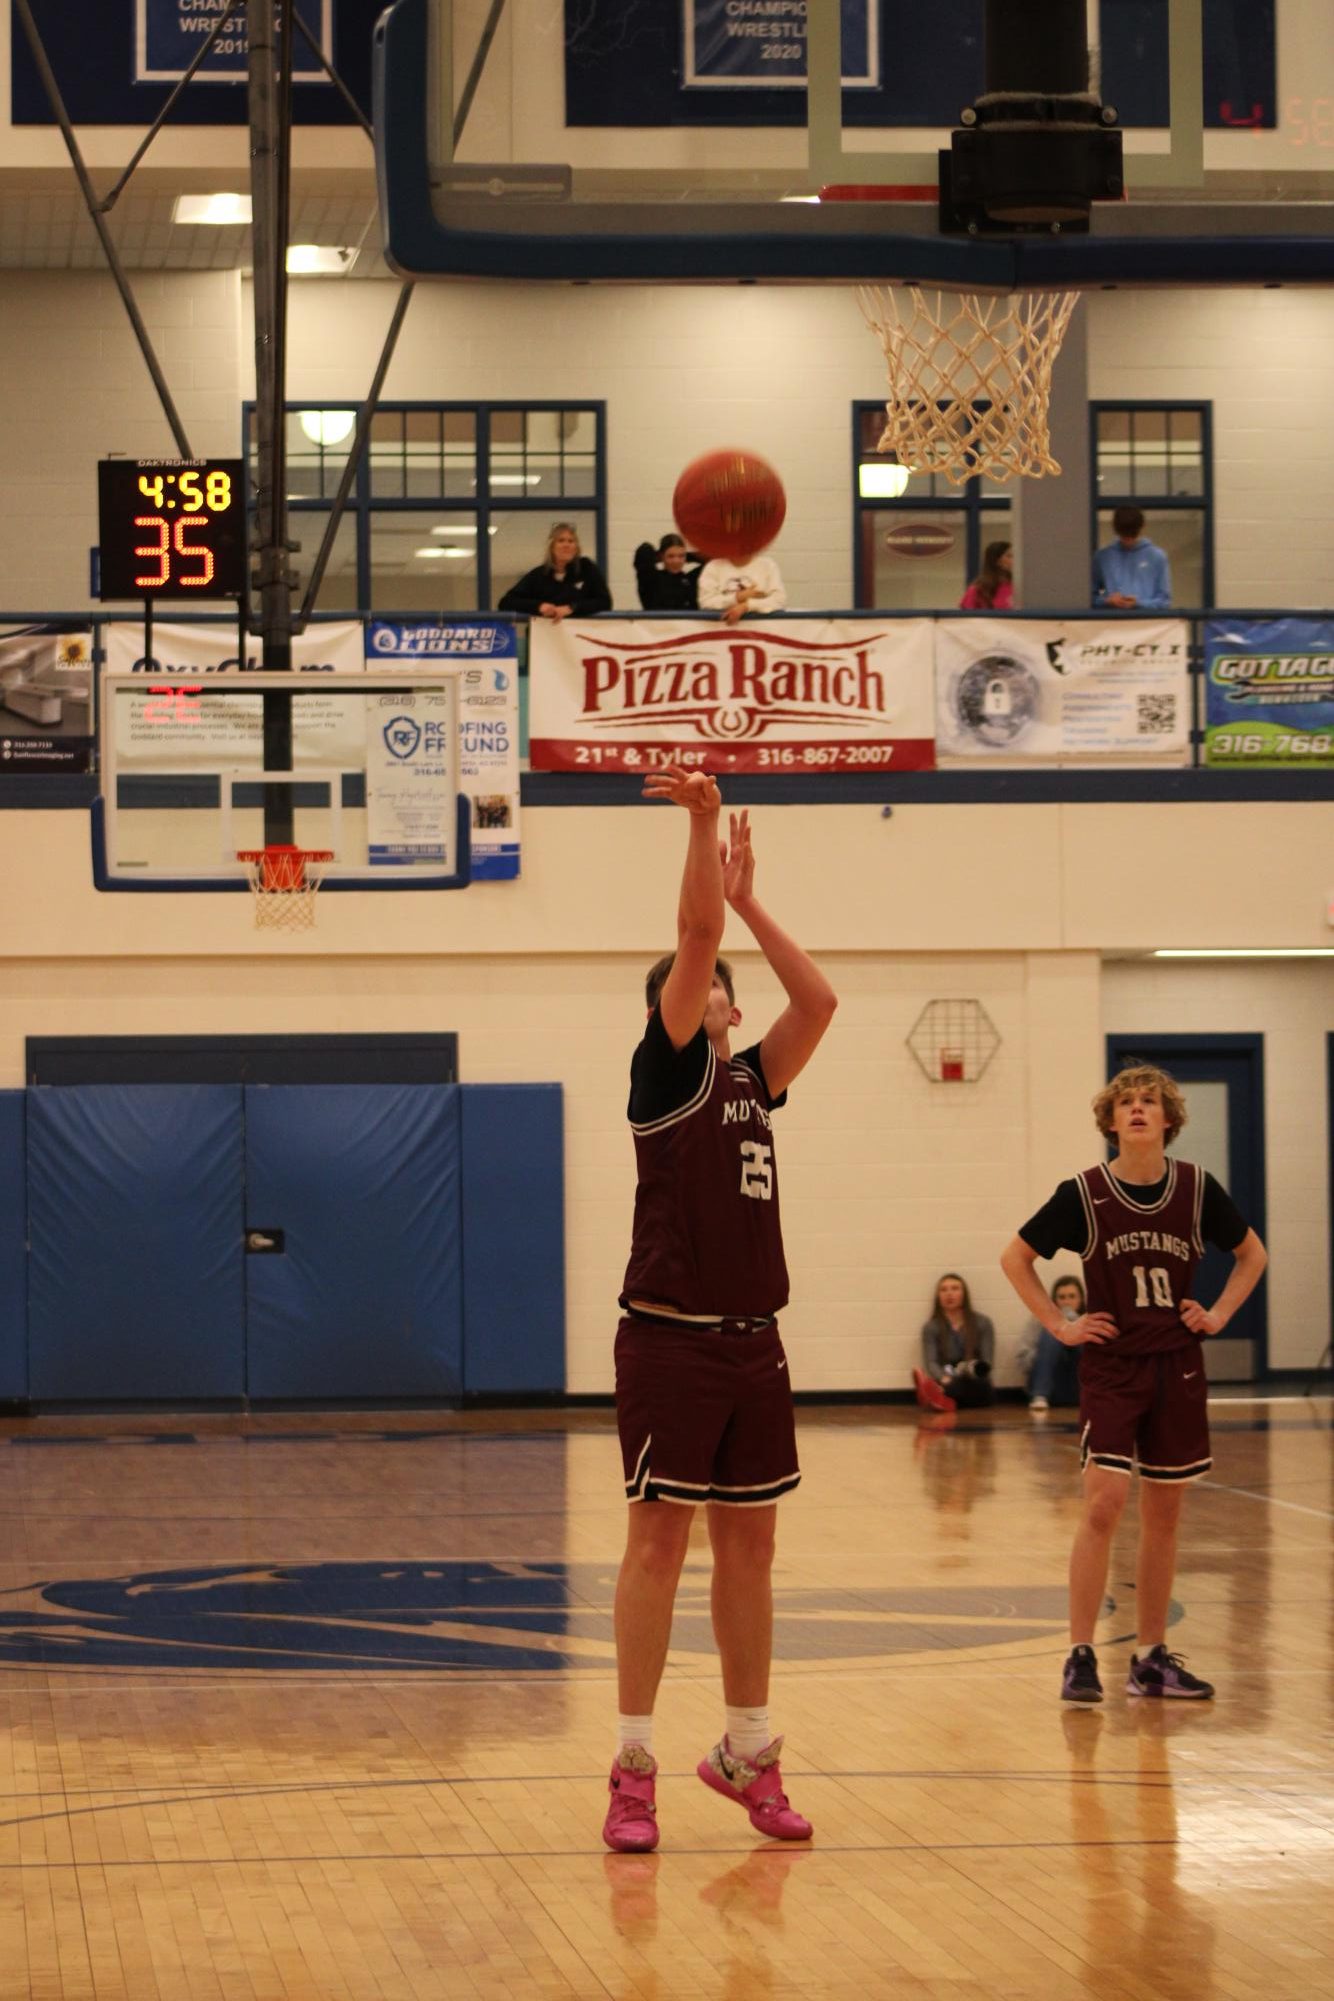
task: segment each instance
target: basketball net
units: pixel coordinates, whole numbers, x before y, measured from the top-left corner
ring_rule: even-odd
[[[333,851],[312,851],[284,845],[272,845],[258,850],[238,851],[238,860],[247,864],[253,899],[256,927],[298,932],[314,927],[315,899],[321,879],[318,869],[311,866],[333,860]]]
[[[890,386],[886,426],[877,447],[914,472],[939,474],[956,487],[978,474],[1003,482],[1015,476],[1037,477],[1061,473],[1051,454],[1048,423],[1052,370],[1079,295],[1075,292],[989,295],[930,292],[911,286],[896,290],[860,287],[857,296],[864,316],[879,339],[886,358]]]

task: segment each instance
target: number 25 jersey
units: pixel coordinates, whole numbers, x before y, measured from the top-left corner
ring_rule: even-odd
[[[786,1102],[786,1093],[771,1098],[763,1073],[758,1044],[723,1062],[702,1030],[679,1051],[674,1049],[655,1007],[633,1060],[628,1114],[634,1137],[638,1172],[632,1245],[622,1296],[664,1305],[683,1315],[760,1317],[778,1312],[788,1301],[771,1112]]]

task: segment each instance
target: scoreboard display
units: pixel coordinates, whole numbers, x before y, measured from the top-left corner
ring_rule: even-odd
[[[99,600],[135,599],[180,602],[241,595],[246,587],[246,520],[244,464],[240,459],[156,459],[105,459],[98,464],[100,569]]]

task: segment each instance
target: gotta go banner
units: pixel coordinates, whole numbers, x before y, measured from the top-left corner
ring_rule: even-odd
[[[1264,620],[1209,620],[1205,627],[1206,702],[1205,763],[1213,767],[1328,767],[1334,763],[1334,620],[1293,618]]]
[[[534,619],[530,629],[530,757],[533,770],[637,772],[672,762],[722,773],[916,770],[935,765],[932,624],[927,620],[768,619],[730,625],[716,621],[580,621],[577,616],[557,623]]]

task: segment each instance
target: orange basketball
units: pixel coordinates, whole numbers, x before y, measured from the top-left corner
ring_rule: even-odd
[[[710,451],[693,462],[680,474],[671,503],[676,526],[689,545],[707,557],[725,558],[738,564],[747,561],[775,539],[785,519],[786,497],[779,475],[765,460],[741,448]]]

